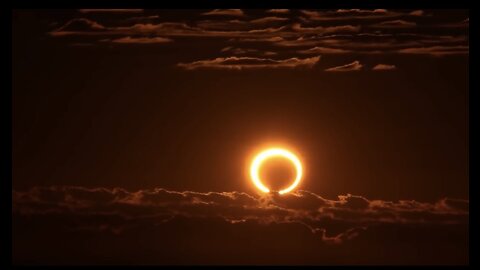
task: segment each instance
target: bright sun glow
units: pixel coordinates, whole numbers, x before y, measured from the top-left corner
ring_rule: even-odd
[[[265,186],[262,182],[259,176],[259,171],[264,161],[270,158],[279,157],[286,158],[294,164],[296,171],[296,176],[292,184],[288,187],[284,189],[279,191],[279,194],[284,194],[289,192],[293,190],[300,183],[302,176],[302,165],[299,159],[294,154],[287,150],[279,148],[271,148],[260,153],[255,157],[251,165],[250,170],[250,175],[253,182],[258,189],[265,193],[269,193],[270,189]]]

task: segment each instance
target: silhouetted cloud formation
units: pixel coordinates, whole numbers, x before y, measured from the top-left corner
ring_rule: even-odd
[[[390,21],[384,21],[377,24],[372,25],[369,27],[384,28],[402,28],[415,27],[416,25],[416,23],[403,20],[392,20]]]
[[[343,49],[336,48],[320,47],[317,46],[312,48],[304,50],[300,50],[299,53],[304,54],[340,54],[351,53],[351,51]]]
[[[422,10],[415,10],[411,12],[410,11],[409,15],[417,16],[421,16],[425,14],[426,13]]]
[[[304,14],[307,20],[312,21],[331,21],[354,20],[372,20],[387,19],[400,18],[408,16],[418,16],[419,12],[416,12],[413,14],[395,11],[391,11],[384,9],[370,9],[372,10],[364,9],[340,9],[336,10],[328,11],[304,10],[299,11]]]
[[[265,12],[270,13],[286,14],[290,12],[290,10],[288,9],[270,9]]]
[[[151,44],[166,43],[173,42],[173,40],[168,38],[160,37],[151,37],[153,38],[145,37],[137,37],[139,38],[134,37],[126,36],[128,37],[124,37],[110,40],[108,39],[102,41],[115,43],[132,44]]]
[[[78,11],[82,13],[139,13],[143,12],[143,9],[79,9]]]
[[[64,22],[57,22],[57,26],[47,34],[58,39],[65,37],[75,37],[79,39],[89,39],[88,43],[101,45],[105,40],[110,40],[112,44],[147,44],[162,43],[168,39],[174,39],[178,44],[191,43],[193,39],[200,42],[207,39],[220,49],[226,47],[225,43],[230,43],[230,47],[245,48],[244,43],[250,43],[249,47],[255,46],[258,54],[250,52],[252,56],[277,55],[281,58],[288,59],[301,57],[306,54],[343,54],[368,56],[382,54],[400,54],[412,57],[425,56],[459,56],[468,54],[469,40],[468,31],[469,19],[445,20],[434,13],[417,10],[405,11],[381,9],[296,10],[276,9],[249,12],[247,17],[246,11],[239,9],[216,9],[208,11],[198,11],[195,17],[182,18],[181,13],[177,20],[165,15],[139,10],[100,10],[81,10],[82,13],[95,13],[87,18],[73,18]],[[113,18],[103,22],[100,16],[93,15],[104,12],[125,14],[143,12],[142,16],[133,16],[120,18],[117,24]],[[210,59],[218,59],[220,55],[211,54]],[[235,55],[245,54],[239,50]]]
[[[467,46],[429,46],[431,47],[427,47],[409,48],[401,49],[397,52],[404,54],[420,54],[436,56],[453,55],[469,54],[469,47]]]
[[[207,12],[203,13],[203,15],[216,15],[233,16],[243,16],[245,15],[243,11],[240,9],[214,9],[214,10]]]
[[[325,69],[325,71],[334,72],[341,72],[356,71],[360,70],[364,67],[363,66],[359,61],[354,61],[354,62],[347,64],[339,66],[329,68]]]
[[[179,63],[178,66],[185,69],[190,70],[207,68],[216,69],[220,69],[237,70],[248,69],[271,68],[295,68],[302,67],[311,68],[320,60],[319,56],[308,58],[301,59],[297,58],[293,58],[278,60],[265,58],[249,57],[234,57],[218,58],[207,60],[201,60],[189,63]]]
[[[383,64],[379,64],[375,65],[372,69],[373,70],[395,70],[397,67],[395,65]]]
[[[412,200],[395,202],[379,200],[370,200],[364,197],[349,194],[338,196],[338,200],[329,200],[311,192],[302,190],[283,196],[255,196],[242,192],[211,192],[205,193],[189,191],[177,192],[160,188],[133,192],[120,188],[89,188],[70,186],[53,186],[51,187],[36,187],[26,191],[13,191],[13,214],[23,216],[67,215],[74,216],[76,220],[84,220],[86,224],[78,223],[74,230],[109,230],[117,234],[141,222],[163,223],[177,217],[190,218],[219,218],[227,223],[234,224],[248,222],[254,222],[258,224],[299,224],[307,228],[322,241],[339,244],[357,236],[370,227],[380,224],[464,224],[468,222],[469,201],[445,198],[435,203],[423,203]]]
[[[68,35],[82,32],[89,33],[95,33],[99,32],[102,33],[108,28],[92,20],[85,18],[76,18],[69,21],[62,26],[49,33],[52,35],[57,36]]]

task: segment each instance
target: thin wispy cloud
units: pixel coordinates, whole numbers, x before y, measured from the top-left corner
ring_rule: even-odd
[[[417,24],[414,22],[407,21],[403,20],[393,20],[389,21],[384,21],[377,24],[370,25],[370,27],[383,28],[406,28],[415,27]]]
[[[422,16],[426,13],[422,10],[415,10],[411,12],[410,11],[409,15],[416,16]]]
[[[462,55],[469,54],[469,47],[467,46],[433,46],[429,47],[425,47],[407,48],[398,50],[397,52],[401,54],[407,54],[428,55],[436,56],[457,55]]]
[[[363,10],[365,9],[340,9],[333,11],[327,11],[305,10],[299,10],[305,16],[307,21],[332,21],[355,20],[385,19],[399,18],[406,15],[406,14],[398,12],[394,12],[383,9]]]
[[[193,26],[183,22],[144,23],[139,23],[129,26],[123,26],[107,27],[88,19],[73,19],[62,26],[50,32],[49,35],[56,36],[109,35],[148,35],[171,36],[209,37],[250,37],[265,36],[275,34],[281,34],[285,28],[284,26],[274,27],[264,27],[245,30],[230,30],[232,29],[212,30],[206,29],[216,22],[201,22],[199,26]],[[215,25],[227,25],[223,28],[230,28],[227,26],[234,24],[243,24],[240,20],[226,23],[222,22]],[[199,27],[202,26],[207,28]]]
[[[143,12],[143,9],[79,9],[78,11],[81,13],[139,13]]]
[[[292,25],[292,29],[295,31],[308,34],[323,34],[340,33],[359,32],[361,28],[360,26],[346,25],[335,26],[325,27],[321,26],[313,27],[305,27],[298,23],[296,23]]]
[[[107,42],[125,44],[151,44],[166,43],[173,42],[173,40],[168,38],[160,37],[132,37],[128,36],[126,37],[125,37],[114,39],[109,40],[109,39],[103,41]]]
[[[264,24],[269,23],[282,22],[289,21],[289,18],[279,17],[273,16],[269,16],[271,17],[265,17],[257,19],[251,20],[250,23],[257,24]]]
[[[448,56],[468,54],[468,33],[459,33],[462,28],[468,29],[469,18],[462,21],[432,24],[428,22],[427,27],[423,27],[419,17],[430,20],[434,15],[426,15],[424,10],[396,11],[380,9],[299,10],[307,20],[301,23],[294,19],[290,10],[266,10],[264,17],[247,17],[242,9],[217,9],[198,14],[203,16],[199,19],[171,21],[161,21],[160,14],[137,16],[122,19],[121,25],[96,21],[89,18],[75,18],[61,24],[47,34],[59,38],[68,36],[89,39],[82,43],[94,44],[99,41],[123,44],[144,44],[167,43],[174,39],[178,42],[184,37],[199,39],[208,38],[221,42],[219,49],[224,48],[227,41],[232,48],[231,55],[271,56],[276,55],[285,59],[298,59],[305,55],[340,54],[351,54],[372,55],[387,54]],[[444,29],[438,34],[432,34],[425,31],[436,27]],[[117,10],[104,12],[132,13],[140,10]],[[83,10],[84,13],[99,12],[101,10]],[[323,21],[333,20],[331,24],[325,25]],[[210,61],[221,55],[211,55]],[[234,67],[225,64],[225,69]],[[92,40],[94,36],[99,36],[96,40]],[[248,64],[245,68],[252,68]],[[259,46],[263,48],[252,48]]]
[[[188,63],[180,63],[176,66],[189,70],[204,69],[218,69],[233,70],[256,69],[265,69],[288,68],[311,68],[320,60],[319,56],[301,59],[299,58],[291,58],[278,60],[266,58],[248,57],[237,57],[234,56],[230,57],[221,57],[213,59],[196,61]]]
[[[357,71],[362,70],[363,66],[359,61],[354,61],[354,62],[347,64],[339,66],[337,66],[325,69],[325,71],[330,72],[346,72]]]
[[[386,64],[379,64],[375,65],[372,69],[372,70],[381,71],[394,70],[398,68],[394,65]]]
[[[207,12],[201,14],[204,15],[214,15],[231,16],[239,16],[237,17],[245,16],[244,12],[240,9],[214,9],[214,10]]]
[[[85,18],[77,18],[69,21],[60,27],[50,32],[50,34],[54,36],[67,35],[73,34],[81,32],[88,32],[97,33],[106,31],[108,28],[100,24],[95,21]]]
[[[265,12],[270,13],[283,14],[287,14],[290,13],[290,10],[288,9],[270,9]]]
[[[335,48],[321,47],[315,47],[304,50],[299,50],[298,52],[302,54],[341,54],[349,53],[353,52],[349,50]]]

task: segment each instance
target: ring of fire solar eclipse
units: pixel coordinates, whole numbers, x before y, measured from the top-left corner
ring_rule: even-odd
[[[269,193],[271,192],[269,188],[265,186],[260,178],[259,173],[261,167],[264,161],[270,158],[279,157],[285,158],[291,162],[294,166],[296,170],[296,175],[294,180],[292,184],[286,188],[279,191],[278,193],[282,195],[290,192],[297,187],[301,180],[303,172],[302,165],[300,161],[295,154],[287,150],[280,148],[271,148],[266,150],[259,153],[253,160],[250,169],[250,176],[253,182],[257,188],[261,191],[265,193]]]

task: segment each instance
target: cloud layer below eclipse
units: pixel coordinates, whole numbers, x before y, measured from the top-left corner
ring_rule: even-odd
[[[51,187],[36,187],[26,191],[13,191],[13,215],[36,217],[34,216],[63,215],[73,216],[78,223],[72,229],[85,230],[106,230],[119,234],[144,222],[157,223],[164,223],[176,218],[219,218],[229,224],[253,222],[263,226],[270,224],[299,224],[306,228],[321,241],[336,244],[340,244],[357,236],[371,227],[381,224],[398,224],[402,225],[421,224],[467,224],[469,214],[469,201],[445,198],[433,203],[423,203],[412,200],[396,201],[370,200],[361,196],[351,195],[341,195],[335,200],[329,200],[311,192],[302,190],[283,196],[274,197],[268,196],[255,196],[241,192],[212,192],[204,193],[189,191],[180,192],[163,189],[143,190],[132,192],[119,188],[110,189],[104,188],[89,188],[70,186],[53,186]]]

